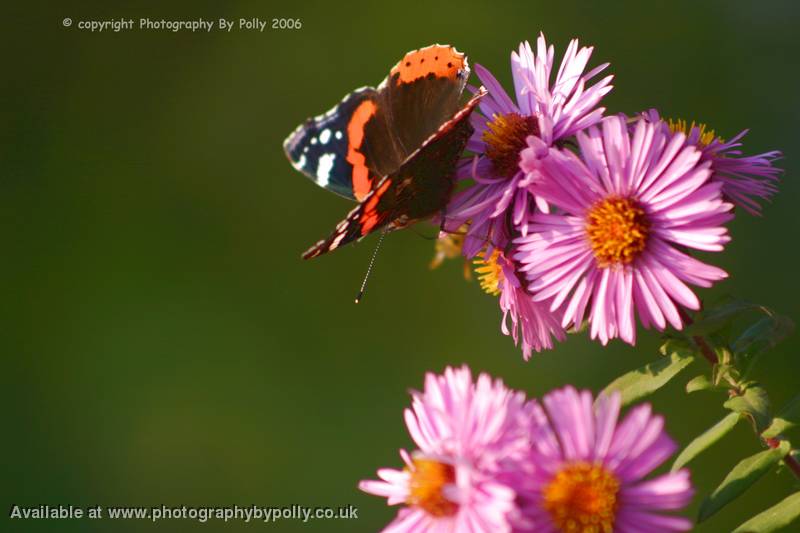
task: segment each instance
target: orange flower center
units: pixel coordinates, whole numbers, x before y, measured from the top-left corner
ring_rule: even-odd
[[[612,533],[614,525],[619,482],[613,474],[600,465],[595,465],[583,462],[578,462],[569,465],[559,471],[550,483],[543,490],[543,504],[558,529],[563,532],[576,533]]]
[[[594,204],[588,211],[586,228],[589,240],[598,265],[602,268],[612,265],[629,264],[645,249],[649,232],[649,223],[644,210],[632,198],[609,197]]]
[[[511,178],[519,171],[520,153],[527,145],[526,140],[529,135],[538,135],[539,131],[537,119],[531,116],[523,116],[517,113],[510,113],[503,115],[494,115],[493,120],[487,123],[487,128],[481,138],[486,144],[485,154],[490,159],[495,173],[499,176]]]
[[[409,494],[406,504],[421,508],[434,517],[452,516],[457,512],[458,505],[445,497],[443,493],[444,486],[455,483],[455,468],[451,465],[428,459],[414,458],[413,466],[410,470]]]

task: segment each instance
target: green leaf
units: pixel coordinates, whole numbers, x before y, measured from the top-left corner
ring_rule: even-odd
[[[606,387],[603,392],[607,394],[617,391],[621,394],[622,406],[627,405],[658,390],[694,360],[693,356],[678,352],[674,352],[669,356],[658,360],[636,370],[623,374]]]
[[[792,320],[784,316],[768,312],[766,316],[757,321],[747,328],[732,344],[733,351],[738,355],[743,355],[751,357],[772,348],[791,334],[794,329],[794,324]]]
[[[713,348],[720,366],[721,367],[725,366],[730,367],[733,361],[733,355],[728,347],[724,345],[718,345]]]
[[[737,528],[733,533],[768,533],[782,528],[787,526],[800,517],[800,491],[789,496],[777,504],[752,518]]]
[[[793,428],[800,425],[800,394],[793,399],[778,413],[769,426],[762,435],[765,438],[772,438]]]
[[[751,422],[757,434],[761,434],[770,424],[772,420],[770,415],[769,400],[766,391],[761,387],[756,384],[747,388],[742,395],[733,397],[722,404],[727,408],[735,412],[740,413],[747,417]]]
[[[717,364],[712,371],[712,380],[715,386],[721,386],[725,382],[730,383],[739,381],[740,377],[738,370],[733,366],[729,364]],[[718,349],[717,354],[721,353]]]
[[[710,389],[716,386],[711,381],[706,375],[699,375],[687,382],[685,388],[687,393]]]
[[[685,336],[680,336],[678,337],[668,337],[665,341],[659,348],[659,352],[663,355],[670,355],[674,353],[682,355],[694,355],[697,351],[696,345]]]
[[[790,446],[789,441],[782,441],[778,448],[765,450],[740,461],[729,473],[722,482],[702,503],[699,510],[698,522],[704,521],[743,493],[774,466],[788,453]]]
[[[686,465],[701,453],[716,443],[726,435],[733,429],[740,418],[739,413],[730,413],[713,426],[697,437],[681,452],[672,465],[671,470],[675,471]]]
[[[753,303],[741,300],[732,300],[727,303],[707,310],[700,314],[695,320],[693,324],[686,328],[685,333],[688,336],[702,336],[722,330],[733,320],[745,313],[756,310],[767,311],[764,307]]]

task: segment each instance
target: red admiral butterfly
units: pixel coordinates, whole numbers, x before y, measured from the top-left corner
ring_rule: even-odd
[[[446,204],[453,190],[455,165],[473,131],[468,117],[486,91],[482,88],[463,106],[459,103],[469,74],[467,58],[450,46],[433,45],[409,53],[392,68],[388,76],[377,88],[364,87],[348,95],[336,106],[325,114],[309,119],[298,127],[284,142],[284,149],[292,165],[323,187],[340,195],[359,202],[328,238],[319,242],[303,254],[304,259],[315,257],[379,230],[396,230],[440,212]]]

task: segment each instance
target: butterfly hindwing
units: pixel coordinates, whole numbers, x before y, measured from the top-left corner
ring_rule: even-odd
[[[469,118],[479,101],[486,93],[482,90],[435,131],[429,138],[424,141],[419,149],[410,155],[397,171],[391,175],[395,184],[393,197],[386,196],[385,200],[392,200],[392,205],[378,205],[378,209],[394,211],[391,216],[397,227],[402,227],[401,221],[411,222],[423,219],[436,214],[442,210],[451,196],[454,184],[454,176],[457,163],[464,150],[467,142],[474,130]]]
[[[377,229],[385,226],[389,222],[390,212],[386,211],[382,212],[378,210],[378,205],[386,191],[393,186],[392,178],[386,177],[381,182],[378,187],[369,193],[363,202],[359,203],[336,227],[333,233],[326,239],[322,240],[303,253],[302,258],[307,259],[313,258],[333,250],[345,244],[359,239]],[[365,225],[365,220],[369,221]]]

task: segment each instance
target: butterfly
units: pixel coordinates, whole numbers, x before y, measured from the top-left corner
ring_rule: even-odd
[[[339,195],[357,201],[358,205],[337,225],[329,237],[318,242],[303,254],[304,259],[316,257],[379,230],[386,232],[399,229],[443,211],[453,191],[455,166],[474,130],[468,118],[486,92],[483,86],[463,105],[462,96],[470,72],[467,57],[451,46],[432,45],[408,53],[393,68],[377,88],[365,87],[353,91],[328,112],[309,119],[295,129],[284,142],[284,150],[293,167],[315,181],[318,185]]]

